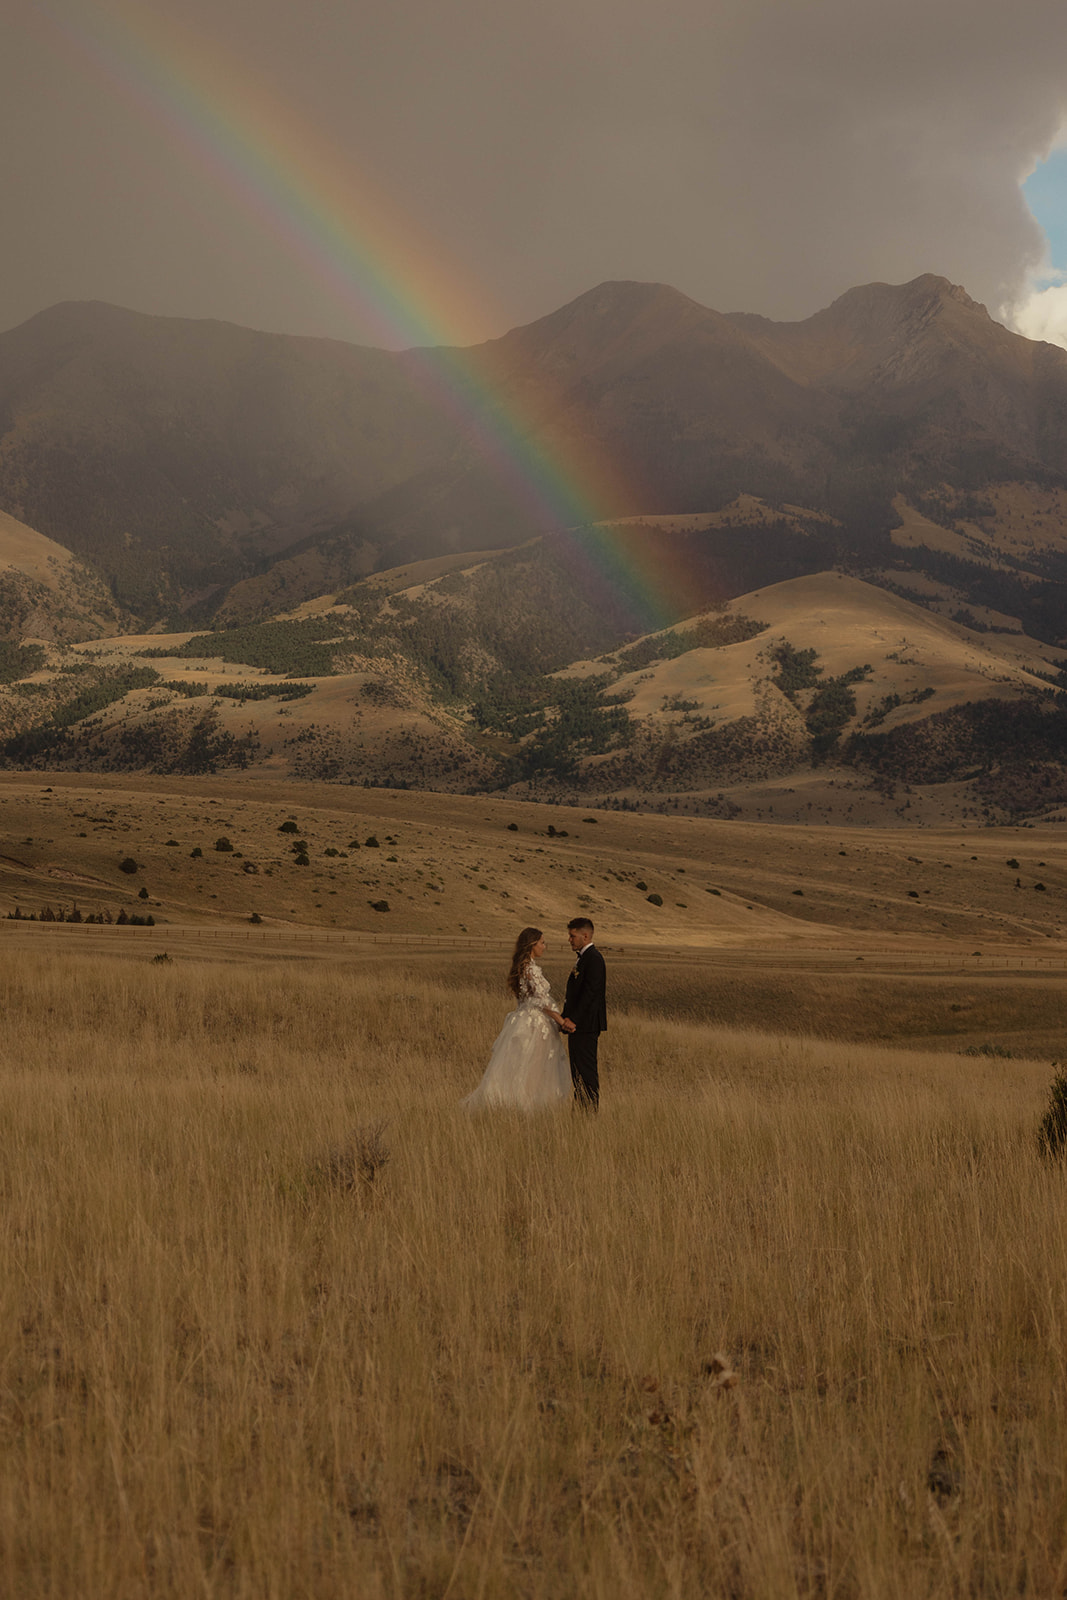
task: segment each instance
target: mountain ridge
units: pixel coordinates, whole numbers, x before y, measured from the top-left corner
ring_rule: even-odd
[[[93,564],[121,602],[149,623],[296,603],[375,570],[455,551],[512,546],[545,532],[545,520],[488,464],[479,431],[494,427],[500,407],[539,458],[551,460],[583,439],[606,459],[624,463],[629,480],[601,521],[664,512],[718,512],[744,494],[806,507],[837,523],[842,558],[872,567],[901,559],[890,543],[896,495],[948,494],[946,517],[987,486],[1010,483],[1067,486],[1067,352],[1014,335],[949,280],[925,273],[907,284],[857,286],[805,320],[788,323],[707,308],[666,285],[623,281],[600,284],[547,316],[466,351],[387,351],[295,335],[263,334],[228,323],[153,317],[98,302],[64,302],[0,336],[0,506]],[[467,418],[440,407],[442,384],[459,396]],[[1037,581],[1060,581],[1055,562]]]

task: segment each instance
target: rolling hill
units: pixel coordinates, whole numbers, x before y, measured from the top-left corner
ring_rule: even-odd
[[[38,533],[4,512],[0,512],[0,639],[12,643],[35,639],[60,642],[97,637],[115,630],[129,621],[97,573],[89,566],[75,558],[68,549]]]
[[[457,941],[490,951],[496,986],[501,983],[501,952],[524,920],[549,929],[554,970],[562,964],[564,924],[579,911],[591,916],[615,950],[632,944],[645,952],[737,952],[742,961],[725,986],[749,985],[749,1004],[758,1007],[763,975],[750,984],[761,951],[772,952],[767,971],[781,977],[792,953],[803,962],[834,953],[838,970],[901,939],[902,949],[927,954],[948,948],[954,968],[992,950],[1031,946],[1062,963],[1067,844],[1055,829],[1020,830],[1007,838],[976,826],[928,829],[920,845],[904,830],[765,826],[736,821],[619,814],[597,808],[515,803],[512,799],[319,788],[248,772],[196,778],[62,774],[46,785],[36,775],[0,773],[0,919],[19,908],[19,919],[81,908],[81,917],[151,916],[161,928],[259,927],[277,932],[348,929],[388,944],[399,937],[405,963],[418,941],[432,954],[436,941],[446,970]],[[688,1003],[730,1006],[727,993],[709,994],[698,970]],[[975,1023],[945,1015],[944,1031],[965,1031]],[[801,984],[790,1005],[807,1003]]]
[[[206,633],[126,635],[49,649],[48,659],[0,690],[4,764],[37,768],[199,774],[234,768],[349,785],[511,794],[518,798],[701,815],[942,823],[961,816],[1003,821],[1062,815],[1067,802],[1067,726],[1060,655],[1010,621],[966,623],[838,570],[787,578],[640,637],[569,585],[569,569],[543,540],[514,550],[383,573],[268,622]],[[597,648],[575,657],[579,638]]]

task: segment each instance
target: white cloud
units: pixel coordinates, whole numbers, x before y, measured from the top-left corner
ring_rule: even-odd
[[[1049,283],[1050,274],[1033,284],[1026,295],[1013,306],[1005,308],[1001,315],[1004,322],[1029,339],[1045,341],[1067,348],[1067,280],[1067,274],[1057,273],[1055,282]]]

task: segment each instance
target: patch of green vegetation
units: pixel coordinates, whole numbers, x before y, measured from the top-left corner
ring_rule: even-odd
[[[771,656],[778,666],[772,681],[794,704],[798,691],[816,687],[824,669],[815,665],[818,654],[814,648],[797,649],[785,640],[772,649]]]
[[[805,723],[812,740],[812,758],[815,765],[824,760],[836,747],[842,730],[856,712],[856,701],[852,686],[870,676],[874,670],[869,664],[853,667],[841,675],[822,680],[823,668],[817,665],[817,652],[812,648],[798,649],[785,640],[772,649],[771,656],[778,666],[773,681],[794,705],[798,704],[798,695],[803,691],[814,690],[804,712]]]
[[[808,708],[805,720],[813,741],[813,761],[817,763],[825,759],[836,747],[842,730],[856,712],[856,701],[852,686],[871,675],[873,668],[868,664],[855,667],[841,675],[827,680],[817,688]]]
[[[718,615],[704,618],[692,627],[685,629],[676,628],[664,633],[649,636],[619,651],[619,660],[624,672],[639,670],[654,662],[674,659],[697,648],[716,648],[744,641],[757,636],[766,630],[767,624],[744,616]]]
[[[269,622],[193,636],[184,644],[167,647],[146,647],[137,654],[150,659],[189,659],[220,658],[226,661],[262,668],[279,676],[328,676],[334,672],[334,655],[337,648],[338,621],[315,617],[297,621]]]
[[[892,691],[869,710],[863,721],[863,726],[873,728],[881,725],[889,713],[901,705],[920,704],[933,697],[935,690],[930,685],[903,695]]]
[[[161,682],[160,687],[178,694],[186,698],[199,698],[208,694],[208,687],[203,684],[188,680],[165,680]]]
[[[29,676],[43,667],[46,661],[46,653],[43,647],[37,644],[17,644],[0,641],[0,684],[12,683]]]
[[[213,773],[222,768],[246,768],[259,744],[258,736],[253,732],[238,736],[221,728],[217,709],[213,704],[191,724],[173,716],[122,728],[118,737],[118,750],[107,764],[118,770],[140,767],[162,772],[192,775]]]
[[[47,720],[5,741],[0,750],[4,759],[16,762],[33,762],[66,743],[66,730],[123,698],[132,691],[158,683],[158,674],[152,668],[142,667],[107,671],[100,675],[95,682],[79,689],[72,698],[56,707]]]
[[[159,680],[158,672],[150,668],[127,668],[105,673],[98,682],[79,690],[75,697],[56,710],[51,720],[56,728],[68,727],[120,700],[135,690],[157,684]]]
[[[847,762],[866,767],[885,779],[913,784],[944,783],[966,773],[982,803],[1018,818],[1067,803],[1067,695],[1049,693],[1012,701],[992,699],[967,703],[881,732],[853,732],[843,752]]]
[[[478,703],[473,709],[478,725],[524,742],[507,757],[503,781],[511,783],[548,773],[563,778],[571,775],[582,757],[602,753],[631,742],[634,726],[623,707],[628,696],[609,694],[610,676],[600,675],[580,680],[543,678],[512,687],[515,700],[508,701],[499,690],[494,700]]]
[[[258,701],[275,698],[285,701],[297,700],[314,693],[314,685],[302,682],[280,683],[256,683],[230,684],[218,686],[213,690],[214,697],[232,699],[242,703],[246,701]]]

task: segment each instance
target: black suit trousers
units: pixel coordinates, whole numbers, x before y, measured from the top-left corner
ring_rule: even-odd
[[[576,1032],[568,1035],[569,1058],[576,1103],[586,1109],[597,1110],[599,1102],[598,1056],[598,1032]]]

